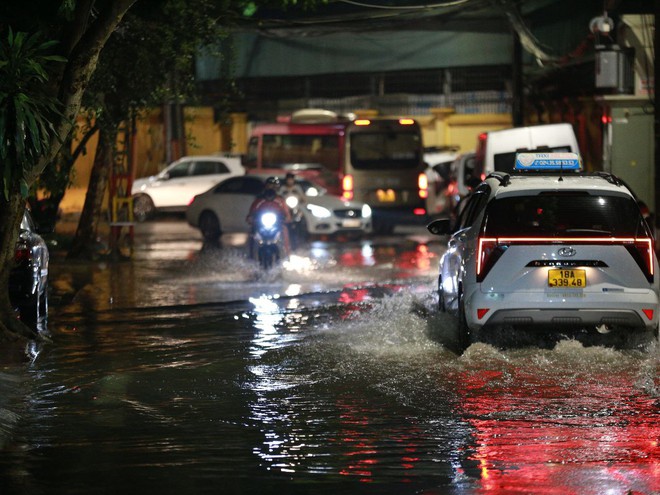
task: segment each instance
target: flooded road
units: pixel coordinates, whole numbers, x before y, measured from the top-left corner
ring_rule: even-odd
[[[441,244],[417,233],[361,242],[315,243],[297,253],[289,265],[264,276],[244,258],[239,240],[227,239],[223,251],[207,250],[180,225],[155,222],[141,226],[133,262],[53,267],[54,305],[50,321],[53,343],[35,349],[33,362],[0,370],[5,438],[0,455],[0,494],[119,493],[264,493],[585,494],[660,494],[660,364],[658,348],[620,350],[565,341],[550,350],[533,346],[504,350],[478,343],[459,356],[451,350],[455,321],[433,312],[436,271]]]

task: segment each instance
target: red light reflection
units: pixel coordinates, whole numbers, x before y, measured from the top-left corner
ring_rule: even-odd
[[[471,458],[479,463],[481,488],[486,492],[578,495],[610,493],[660,493],[660,427],[657,400],[631,388],[629,382],[612,375],[602,376],[602,383],[594,382],[593,377],[576,378],[570,383],[552,383],[536,376],[512,377],[501,371],[478,370],[464,373],[462,379],[464,413],[474,428],[475,452]],[[594,398],[594,389],[600,392]]]

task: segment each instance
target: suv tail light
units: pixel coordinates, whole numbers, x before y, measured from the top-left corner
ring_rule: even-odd
[[[478,240],[477,267],[476,274],[477,282],[482,282],[495,263],[506,249],[507,246],[500,245],[497,238],[488,238],[480,237]]]
[[[652,238],[634,238],[634,244],[626,244],[627,249],[635,260],[649,282],[653,282],[654,276],[654,259],[655,243]]]
[[[654,279],[654,261],[655,243],[652,238],[591,238],[587,237],[579,238],[559,238],[549,237],[543,238],[479,237],[478,244],[476,275],[477,282],[482,282],[497,261],[511,244],[524,244],[528,243],[539,244],[619,244],[625,247],[639,266],[648,281],[652,283]]]

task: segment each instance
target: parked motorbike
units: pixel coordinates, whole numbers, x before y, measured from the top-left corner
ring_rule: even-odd
[[[256,250],[257,258],[262,268],[266,270],[272,268],[274,264],[281,259],[282,247],[282,229],[284,228],[282,220],[278,214],[269,210],[265,210],[257,213],[253,239]]]

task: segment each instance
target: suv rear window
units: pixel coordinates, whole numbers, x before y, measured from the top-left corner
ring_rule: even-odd
[[[645,234],[644,222],[636,201],[630,197],[609,195],[592,195],[585,193],[545,193],[538,195],[501,198],[491,201],[487,207],[484,226],[484,233],[489,236],[563,236],[593,237],[612,236],[636,236]]]

